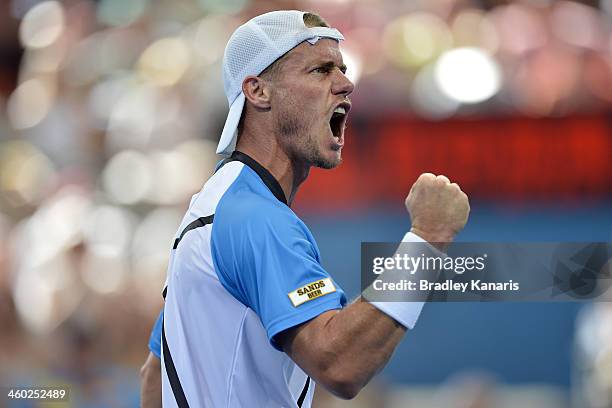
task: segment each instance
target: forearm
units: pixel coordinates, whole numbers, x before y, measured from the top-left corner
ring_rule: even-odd
[[[141,395],[141,408],[162,408],[161,391],[161,363],[159,359],[150,352],[145,363],[140,370],[141,384],[140,397]]]
[[[406,332],[406,328],[390,317],[360,297],[347,307],[332,316],[329,320],[325,330],[322,334],[323,339],[329,339],[328,346],[330,355],[335,356],[334,366],[351,374],[355,380],[363,386],[378,372],[384,367]]]

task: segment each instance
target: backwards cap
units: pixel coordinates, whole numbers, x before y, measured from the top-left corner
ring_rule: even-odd
[[[291,11],[275,11],[257,16],[247,22],[236,29],[230,38],[226,47],[223,60],[223,74],[224,88],[230,108],[217,149],[217,153],[223,156],[229,156],[235,149],[237,140],[238,126],[245,102],[245,96],[242,91],[242,83],[245,77],[252,75],[258,75],[279,58],[304,41],[314,44],[321,38],[330,38],[339,41],[345,39],[337,29],[326,27],[306,27],[303,18],[305,11]]]

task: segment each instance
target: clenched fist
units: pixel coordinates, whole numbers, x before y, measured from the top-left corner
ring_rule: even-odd
[[[470,209],[467,196],[456,183],[451,183],[448,178],[442,175],[436,176],[430,173],[423,173],[417,180],[412,187],[406,199],[405,203],[412,222],[412,232],[431,243],[447,243],[452,241],[457,233],[464,227],[467,221]]]

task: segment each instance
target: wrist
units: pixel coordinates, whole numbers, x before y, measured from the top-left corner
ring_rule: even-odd
[[[427,292],[407,291],[382,294],[382,296],[373,284],[362,292],[362,298],[370,303],[375,307],[392,318],[406,328],[411,329],[415,326],[427,298]],[[435,246],[428,242],[422,237],[411,231],[404,235],[402,239],[397,253],[402,253],[407,254],[412,257],[428,256],[445,258],[446,254],[442,251],[440,246]],[[398,282],[406,277],[402,276],[402,272],[393,270],[387,270],[375,279],[382,282]],[[405,245],[411,243],[417,245]]]
[[[436,232],[432,233],[413,226],[410,231],[412,233],[424,240],[437,249],[442,252],[446,252],[449,245],[454,239],[454,235],[446,232]]]

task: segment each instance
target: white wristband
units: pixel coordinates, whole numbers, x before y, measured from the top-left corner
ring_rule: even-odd
[[[369,302],[375,307],[398,322],[403,326],[409,329],[413,329],[419,317],[425,302]]]
[[[408,329],[413,329],[419,317],[425,302],[419,301],[402,301],[384,302],[372,301],[372,305],[398,322]],[[407,232],[401,242],[426,243],[428,242],[417,235],[411,232]],[[431,250],[444,257],[447,256],[431,246],[430,245]],[[361,296],[367,300],[368,287]]]
[[[410,231],[406,233],[402,239],[402,242],[416,242],[427,243],[427,241]]]
[[[404,236],[402,240],[402,242],[411,243],[424,243],[437,255],[441,257],[446,258],[447,256],[446,254],[436,248],[427,241],[422,238],[416,234],[415,234],[411,232],[407,232]]]

